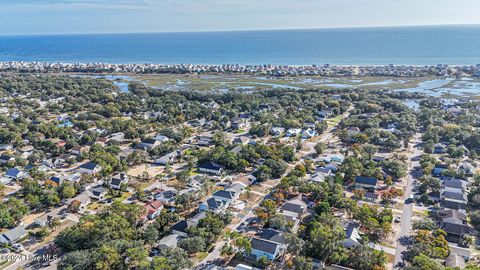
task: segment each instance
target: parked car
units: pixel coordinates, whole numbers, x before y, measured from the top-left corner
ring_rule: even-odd
[[[13,244],[12,247],[14,250],[14,251],[21,252],[25,250],[23,246],[21,244],[17,243],[15,244]]]

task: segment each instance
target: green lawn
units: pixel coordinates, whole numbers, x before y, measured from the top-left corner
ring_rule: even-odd
[[[195,258],[196,260],[201,261],[202,261],[208,256],[208,252],[198,252],[197,254],[196,252]]]

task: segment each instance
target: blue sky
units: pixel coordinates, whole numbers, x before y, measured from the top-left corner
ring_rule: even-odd
[[[115,0],[0,0],[0,35],[48,34],[109,33],[200,31],[311,28],[342,27],[386,26],[453,24],[480,24],[480,0]]]

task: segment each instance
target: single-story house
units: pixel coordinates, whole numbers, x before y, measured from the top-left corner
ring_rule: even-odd
[[[467,187],[467,182],[460,179],[453,178],[447,177],[443,177],[441,178],[442,182],[442,187],[448,189],[448,188],[453,189],[457,189],[463,191],[465,191]]]
[[[179,156],[179,152],[177,151],[173,151],[173,152],[166,154],[159,158],[155,160],[155,164],[162,165],[166,165],[171,163]]]
[[[435,144],[433,149],[433,153],[438,154],[442,154],[447,152],[447,148],[444,144],[440,143],[436,143],[438,144]]]
[[[454,209],[443,209],[439,211],[438,212],[438,218],[439,216],[441,222],[446,223],[463,224],[467,224],[467,218],[466,214],[462,211],[461,211]]]
[[[158,243],[157,248],[161,250],[161,249],[172,248],[177,247],[177,245],[182,238],[180,235],[173,233],[162,238]]]
[[[299,136],[302,131],[302,129],[296,128],[290,128],[292,129],[288,129],[285,135],[287,137],[294,137]]]
[[[301,135],[303,139],[307,139],[317,136],[318,134],[315,130],[308,128],[310,129],[303,130],[301,133]]]
[[[285,128],[281,127],[272,127],[270,131],[270,134],[274,136],[278,136],[282,135],[285,131]]]
[[[122,132],[116,132],[118,133],[113,133],[108,136],[108,141],[112,141],[121,142],[125,139],[125,134]]]
[[[443,189],[441,193],[442,205],[444,208],[455,209],[465,209],[466,205],[468,204],[468,200],[467,195],[465,192],[456,190],[447,190]]]
[[[68,201],[68,205],[78,204],[78,207],[77,212],[80,213],[84,213],[87,208],[88,204],[92,203],[90,198],[87,194],[83,193],[82,193],[80,194]]]
[[[59,186],[63,184],[64,180],[64,177],[60,175],[56,176],[51,176],[49,180],[55,183]]]
[[[0,243],[4,244],[8,244],[10,245],[15,243],[22,239],[24,237],[28,235],[28,234],[24,227],[22,226],[18,226],[1,234],[0,237]]]
[[[42,227],[49,225],[53,219],[61,219],[67,210],[67,206],[63,206],[58,208],[57,208],[35,219],[34,223],[39,226]]]
[[[237,137],[232,140],[232,144],[239,144],[244,145],[248,143],[250,139],[246,137],[242,136],[238,137]]]

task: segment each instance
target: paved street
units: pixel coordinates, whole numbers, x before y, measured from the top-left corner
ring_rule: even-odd
[[[405,237],[410,235],[412,214],[413,212],[413,208],[414,202],[404,203],[400,226],[400,231],[397,237],[397,247],[395,256],[394,267],[398,265],[398,263],[402,261],[402,252],[406,250],[406,246],[401,244],[399,240]],[[414,178],[412,175],[415,167],[419,166],[418,158],[422,153],[421,149],[419,149],[418,144],[420,141],[420,134],[416,134],[416,135],[409,147],[410,149],[410,156],[409,154],[410,163],[407,184],[404,195],[405,200],[409,198],[412,193]]]

